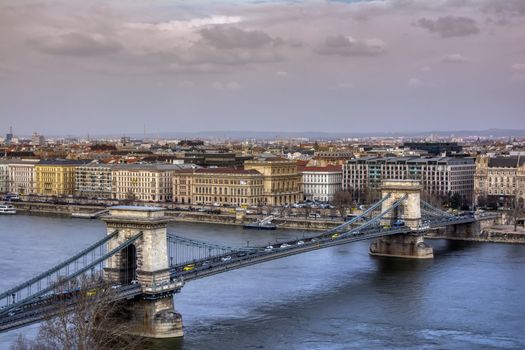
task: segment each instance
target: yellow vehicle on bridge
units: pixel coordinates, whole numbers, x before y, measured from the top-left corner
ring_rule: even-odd
[[[335,233],[332,235],[331,234],[331,238],[334,239],[338,238],[340,235],[341,234]]]
[[[189,271],[194,270],[195,266],[195,264],[189,264],[187,265],[186,265],[183,267],[183,271]]]

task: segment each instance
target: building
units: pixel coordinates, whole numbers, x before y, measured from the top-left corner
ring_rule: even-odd
[[[0,161],[0,194],[6,193],[9,192],[9,163],[6,161]]]
[[[324,202],[331,202],[335,193],[342,190],[342,166],[333,166],[319,167],[300,167],[299,172],[302,177],[302,188],[305,200],[306,199]]]
[[[182,170],[175,173],[173,180],[173,199],[175,203],[191,204],[212,205],[216,204],[231,206],[251,206],[262,205],[264,200],[264,194],[263,175],[255,170],[250,170],[231,168],[203,168],[191,170]]]
[[[476,164],[475,181],[474,190],[475,204],[481,206],[493,205],[498,206],[513,207],[515,199],[522,208],[525,197],[525,156],[498,156],[494,157],[482,156],[477,159]]]
[[[254,158],[251,156],[247,156],[239,155],[233,152],[219,152],[205,151],[201,152],[195,151],[190,152],[185,152],[177,154],[178,158],[183,160],[187,164],[193,164],[204,167],[221,167],[225,168],[234,167],[241,167],[245,161]]]
[[[277,206],[281,206],[287,204],[296,203],[302,201],[303,195],[301,188],[301,176],[298,172],[296,162],[273,156],[263,156],[253,160],[249,160],[244,163],[245,170],[255,170],[263,175],[264,193],[263,203],[266,205]]]
[[[108,199],[112,197],[112,184],[113,182],[112,171],[115,165],[111,164],[86,164],[77,167],[75,171],[75,196],[86,198],[99,198]]]
[[[404,148],[408,148],[414,150],[419,150],[427,152],[430,155],[436,156],[445,155],[449,156],[455,154],[462,154],[462,147],[455,142],[405,142],[403,145]]]
[[[168,164],[155,163],[157,164],[121,164],[115,165],[112,169],[112,198],[119,200],[141,201],[152,202],[171,202],[173,198],[173,177],[175,172],[188,167],[184,165]]]
[[[8,170],[9,192],[18,194],[23,195],[30,195],[35,193],[35,165],[40,161],[36,159],[32,159],[30,160],[10,160],[8,166]]]
[[[421,181],[426,196],[443,198],[457,193],[468,202],[472,201],[474,186],[475,161],[471,158],[441,157],[389,157],[384,158],[368,157],[349,160],[343,169],[343,189],[352,192],[357,199],[369,201],[377,198],[376,194],[383,179],[416,179]]]
[[[35,194],[43,196],[73,196],[75,193],[75,183],[76,167],[87,163],[87,161],[71,160],[42,160],[35,165]]]
[[[31,145],[38,146],[44,145],[45,141],[44,136],[37,134],[39,133],[34,132],[32,135],[31,140]]]
[[[314,155],[310,161],[309,165],[322,167],[332,165],[343,165],[349,160],[354,158],[353,152],[343,151],[319,151],[314,153]]]
[[[10,129],[9,133],[7,133],[5,138],[4,143],[9,145],[10,144],[13,142],[13,134],[12,127],[10,127]]]

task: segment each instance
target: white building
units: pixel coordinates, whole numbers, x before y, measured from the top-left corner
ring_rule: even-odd
[[[113,199],[155,202],[171,202],[173,198],[173,180],[174,172],[192,165],[158,164],[119,164],[112,167],[112,195]]]
[[[115,166],[114,164],[88,164],[76,167],[75,180],[75,196],[87,198],[101,198],[108,199],[112,197],[112,188],[113,182],[112,171]]]
[[[32,160],[9,161],[8,172],[9,181],[9,192],[19,194],[26,195],[34,193],[35,181],[35,165],[40,161],[31,159]]]
[[[342,190],[342,170],[341,166],[328,166],[324,167],[301,167],[298,169],[302,177],[302,186],[305,199],[316,200],[316,201],[327,202],[332,201],[335,193]]]

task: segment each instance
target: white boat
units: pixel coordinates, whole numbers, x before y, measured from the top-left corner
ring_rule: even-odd
[[[13,205],[0,204],[0,214],[16,214],[16,210]]]

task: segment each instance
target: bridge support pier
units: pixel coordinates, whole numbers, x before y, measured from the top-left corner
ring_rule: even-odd
[[[383,256],[404,258],[427,259],[433,259],[433,248],[429,246],[424,242],[424,238],[420,235],[404,234],[397,235],[383,237],[376,240],[371,243],[369,253],[376,256]]]
[[[128,324],[129,334],[150,338],[162,339],[167,338],[175,338],[183,336],[183,325],[181,315],[175,311],[173,297],[170,296],[163,299],[153,300],[135,300],[127,302],[123,308],[123,321]]]

